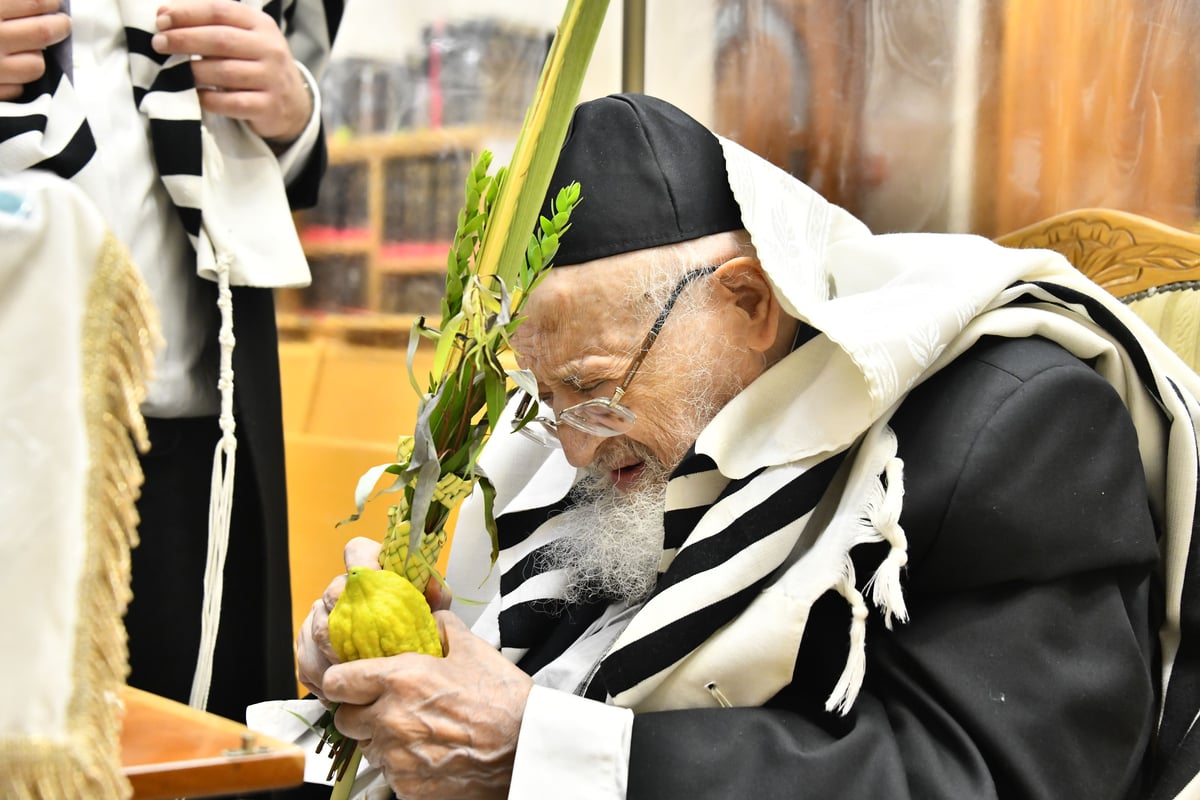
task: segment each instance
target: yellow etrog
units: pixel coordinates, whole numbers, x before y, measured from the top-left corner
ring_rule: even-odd
[[[385,569],[379,570],[366,567],[354,567],[349,570],[346,586],[329,616],[329,630],[331,645],[341,661],[394,655],[405,652],[418,652],[439,657],[443,655],[438,627],[425,598],[405,577]]]

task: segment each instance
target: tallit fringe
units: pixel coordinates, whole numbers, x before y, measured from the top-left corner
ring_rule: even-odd
[[[846,665],[825,705],[826,710],[844,715],[848,712],[862,686],[866,663],[865,644],[868,609],[862,593],[856,588],[856,578],[850,551],[861,543],[885,541],[891,545],[889,553],[866,584],[873,603],[883,614],[886,626],[891,630],[893,617],[906,623],[908,616],[899,576],[907,561],[907,539],[899,522],[903,501],[903,461],[896,457],[897,443],[894,432],[884,423],[873,428],[863,440],[861,456],[868,465],[881,460],[882,466],[872,467],[859,486],[848,485],[847,492],[862,492],[861,512],[856,516],[839,578],[833,586],[849,603],[852,617],[849,635],[849,651]]]
[[[232,259],[227,253],[217,256],[218,300],[221,321],[218,337],[220,348],[219,386],[221,402],[219,423],[222,433],[214,452],[210,496],[209,527],[201,637],[198,659],[188,705],[201,710],[206,708],[210,690],[216,641],[219,630],[223,595],[223,574],[229,543],[237,444],[233,411],[234,373],[232,367],[232,355],[236,341],[233,331],[233,316],[230,274]]]
[[[68,705],[66,741],[5,742],[0,749],[0,796],[25,800],[57,798],[127,798],[133,793],[120,770],[121,707],[117,693],[129,670],[123,616],[130,598],[130,549],[136,545],[138,518],[135,503],[143,478],[134,448],[146,450],[149,442],[139,409],[159,342],[157,318],[148,293],[122,245],[110,233],[100,249],[97,268],[89,288],[82,330],[82,381],[88,455],[85,564],[82,569],[73,666],[73,693]]]
[[[62,742],[47,741],[35,743],[6,744],[6,751],[0,760],[3,764],[3,774],[0,780],[6,800],[46,800],[62,798],[126,798],[132,795],[131,787],[118,770],[109,770],[100,762],[90,758],[81,751],[83,743],[64,749]]]
[[[833,691],[826,701],[824,708],[828,711],[845,715],[853,704],[861,687],[865,673],[866,658],[865,651],[866,625],[868,610],[863,596],[856,588],[855,569],[847,553],[843,565],[843,574],[834,587],[847,601],[851,609],[851,622],[849,636],[849,651],[846,665]]]
[[[867,509],[873,527],[891,546],[888,554],[867,583],[866,588],[870,593],[872,602],[883,614],[885,626],[891,631],[894,618],[905,624],[909,619],[900,581],[901,570],[907,565],[907,538],[899,522],[903,498],[903,461],[892,456],[885,467],[886,485],[882,501],[876,506]]]

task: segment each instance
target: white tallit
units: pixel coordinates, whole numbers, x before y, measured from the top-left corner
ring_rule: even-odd
[[[129,785],[120,768],[121,711],[116,695],[129,670],[123,619],[130,593],[130,550],[137,541],[136,499],[143,479],[134,448],[146,449],[146,430],[138,409],[152,370],[154,350],[161,345],[155,310],[139,273],[90,200],[73,185],[45,172],[0,178],[0,425],[4,429],[0,460],[0,583],[13,604],[0,623],[7,656],[0,688],[0,798],[116,798],[129,796]]]

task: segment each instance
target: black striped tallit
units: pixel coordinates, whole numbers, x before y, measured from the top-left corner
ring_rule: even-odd
[[[813,510],[841,462],[842,455],[833,456],[787,482],[783,487],[760,491],[759,472],[733,482],[720,475],[710,457],[690,452],[670,476],[664,513],[664,551],[662,563],[667,564],[647,602],[666,591],[692,581],[704,582],[733,555],[781,530],[784,525],[807,516]],[[773,570],[767,570],[759,580],[676,618],[664,618],[653,633],[607,654],[585,693],[593,698],[611,697],[679,661],[724,624],[738,615],[761,589]],[[498,617],[503,647],[527,651],[518,660],[521,667],[532,674],[564,653],[604,610],[608,602],[600,600],[569,606],[552,594],[540,594],[501,609]],[[570,496],[554,506],[499,518],[502,551],[511,551],[540,524],[570,505]],[[742,501],[747,510],[698,543],[683,547],[699,521],[716,503],[736,495],[753,497]],[[501,595],[510,595],[539,573],[544,544],[506,566],[501,575]]]
[[[188,56],[165,56],[154,51],[151,45],[158,3],[145,0],[118,0],[129,52],[134,103],[149,121],[151,143],[158,173],[194,249],[198,244],[202,220],[200,179],[202,174],[201,111]],[[0,102],[0,174],[11,174],[28,169],[46,170],[69,180],[74,179],[96,154],[96,144],[59,54],[69,50],[70,40],[46,53],[46,70],[39,79],[26,85],[23,95],[11,102]],[[342,0],[268,0],[261,8],[286,32],[300,19],[324,37],[326,52],[342,16]]]
[[[1153,800],[1176,798],[1200,771],[1200,735],[1195,724],[1200,710],[1200,555],[1197,551],[1198,506],[1195,500],[1200,491],[1200,404],[1146,350],[1142,340],[1098,297],[1052,281],[1014,283],[1003,295],[1000,306],[1037,308],[1099,329],[1124,352],[1124,379],[1129,386],[1140,386],[1157,410],[1152,421],[1131,411],[1135,427],[1160,425],[1165,417],[1173,430],[1166,464],[1178,477],[1167,503],[1187,511],[1179,517],[1165,519],[1161,545],[1172,563],[1182,563],[1179,594],[1178,646],[1165,646],[1163,655],[1172,666],[1161,687],[1160,718],[1153,756]],[[691,453],[671,476],[664,515],[666,567],[641,614],[654,607],[653,600],[674,588],[709,579],[729,555],[810,512],[827,487],[846,453],[829,459],[771,490],[759,490],[772,471],[762,469],[737,482],[719,476],[711,459]],[[583,694],[595,700],[609,700],[681,661],[723,625],[736,618],[776,571],[765,564],[761,580],[677,615],[654,619],[652,632],[609,650]],[[499,615],[501,647],[518,649],[520,665],[531,673],[560,656],[603,611],[604,602],[568,608],[548,593],[503,607]],[[505,552],[536,533],[536,528],[569,505],[569,498],[552,507],[501,518],[501,595],[509,595],[538,577],[536,556],[505,562]],[[688,539],[715,506],[742,492],[755,500],[717,532],[694,544]],[[974,336],[1004,331],[985,327]]]
[[[1184,564],[1180,597],[1179,641],[1175,652],[1163,654],[1172,658],[1172,669],[1161,690],[1161,711],[1153,759],[1154,788],[1150,796],[1154,800],[1174,799],[1200,771],[1200,736],[1196,723],[1200,713],[1200,544],[1200,506],[1199,502],[1180,530],[1160,533],[1171,538],[1165,545],[1181,550]],[[1199,461],[1200,445],[1196,432],[1200,419],[1200,403],[1168,376],[1155,370],[1138,337],[1119,321],[1113,313],[1095,298],[1070,288],[1047,282],[1037,282],[1014,288],[1017,293],[1013,304],[1053,303],[1082,315],[1101,326],[1124,350],[1140,383],[1176,428],[1185,432],[1187,444],[1180,453]],[[1193,496],[1200,496],[1200,482],[1192,487]]]

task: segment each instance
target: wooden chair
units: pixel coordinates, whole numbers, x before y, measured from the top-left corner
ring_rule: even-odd
[[[1131,213],[1107,208],[1088,208],[1062,213],[996,238],[1004,246],[1046,248],[1060,252],[1080,271],[1127,304],[1193,369],[1200,371],[1200,235]]]

